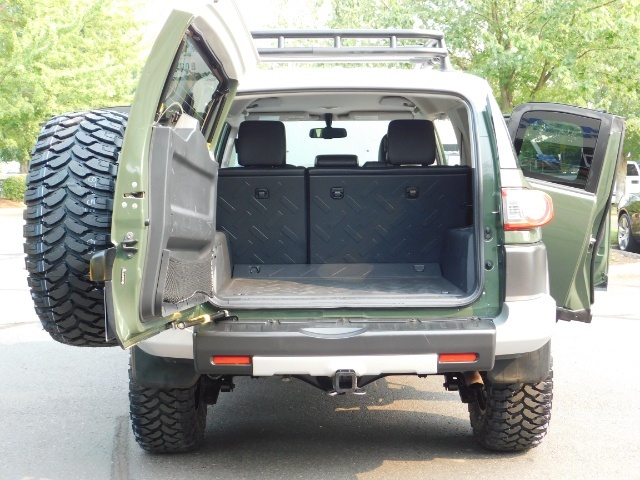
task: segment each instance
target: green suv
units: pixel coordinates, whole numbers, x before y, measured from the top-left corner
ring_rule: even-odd
[[[173,11],[161,32],[145,66],[132,107],[59,114],[46,123],[34,148],[26,197],[26,263],[35,308],[46,330],[59,342],[79,346],[120,346],[131,351],[130,394],[132,429],[141,448],[155,452],[187,451],[202,444],[207,406],[216,403],[219,393],[232,391],[235,376],[297,378],[331,395],[362,394],[368,384],[389,375],[443,376],[445,389],[457,392],[469,409],[473,433],[482,447],[503,452],[536,447],[548,431],[552,399],[551,338],[557,320],[590,321],[595,287],[607,283],[610,194],[624,134],[624,121],[615,115],[562,105],[538,103],[517,106],[506,125],[486,81],[451,69],[443,34],[430,31],[302,31],[248,32],[231,2],[213,2],[198,12]],[[299,63],[310,63],[336,64],[330,68],[300,68]],[[375,68],[374,62],[392,63],[413,68]],[[281,64],[276,68],[257,68],[260,61]]]

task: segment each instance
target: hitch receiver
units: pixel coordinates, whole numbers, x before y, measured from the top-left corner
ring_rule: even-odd
[[[337,370],[333,378],[333,387],[335,392],[339,394],[344,393],[350,393],[354,392],[358,389],[357,382],[357,378],[356,374],[354,370]]]

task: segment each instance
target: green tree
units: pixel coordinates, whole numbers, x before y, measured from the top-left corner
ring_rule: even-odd
[[[636,149],[640,139],[634,120],[640,116],[640,98],[638,92],[640,45],[640,3],[636,0],[395,0],[341,0],[333,2],[333,18],[330,25],[335,28],[430,28],[444,30],[455,67],[486,78],[492,84],[503,112],[509,112],[518,103],[529,101],[555,101],[611,111],[631,118],[626,151],[633,145]]]
[[[136,19],[138,4],[122,0],[0,0],[0,158],[5,161],[18,160],[25,170],[31,148],[39,131],[39,124],[53,114],[65,111],[130,103],[141,63],[141,26]]]

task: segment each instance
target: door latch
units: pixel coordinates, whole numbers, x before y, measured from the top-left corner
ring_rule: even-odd
[[[594,248],[595,243],[596,245],[596,240],[593,236],[592,238],[591,236],[588,248],[588,253],[592,253]]]
[[[171,323],[171,328],[181,330],[197,325],[202,325],[221,320],[225,318],[229,318],[229,312],[226,310],[222,310],[212,315],[206,314],[201,315],[196,317],[189,320],[176,320]]]
[[[122,251],[128,259],[132,258],[134,254],[138,252],[138,248],[135,246],[138,244],[138,240],[134,238],[134,234],[132,232],[128,232],[120,244]]]

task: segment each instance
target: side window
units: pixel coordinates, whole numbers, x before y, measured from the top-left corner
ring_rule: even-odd
[[[213,158],[220,163],[222,162],[222,156],[224,153],[225,146],[228,140],[229,135],[231,130],[231,127],[226,121],[222,127],[222,131],[215,145],[213,145]]]
[[[589,176],[597,139],[600,128],[600,120],[555,112],[541,112],[531,111],[524,115],[520,121],[514,142],[520,165],[525,176],[554,182],[573,187],[584,189]]]
[[[629,163],[627,165],[627,176],[639,176],[638,170],[635,164]]]
[[[210,129],[212,121],[215,117],[215,112],[221,102],[224,79],[204,52],[188,34],[185,38],[180,48],[174,64],[173,72],[168,79],[157,114],[157,122],[163,125],[169,125],[175,122],[179,113],[183,112],[197,119],[205,137]]]
[[[445,165],[461,165],[461,149],[452,124],[450,119],[448,117],[444,119],[438,119],[433,122],[437,133],[442,150],[443,155],[442,162]]]

